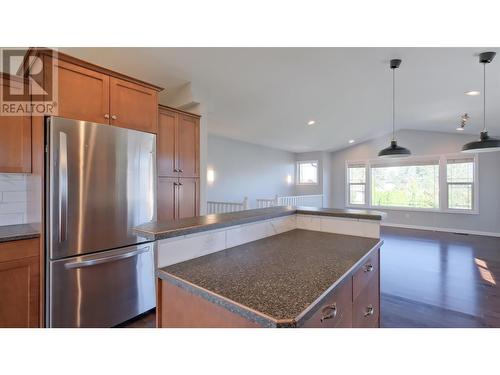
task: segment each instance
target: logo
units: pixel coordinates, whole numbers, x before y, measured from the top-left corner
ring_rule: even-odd
[[[54,63],[57,57],[55,51],[51,51],[51,56],[39,55],[30,50],[1,48],[1,68],[2,76],[0,95],[0,116],[34,116],[57,115],[57,105],[58,73],[57,68]]]

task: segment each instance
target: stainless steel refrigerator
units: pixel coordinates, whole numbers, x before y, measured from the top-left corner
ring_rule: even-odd
[[[135,226],[155,219],[156,209],[156,135],[112,126],[49,116],[46,122],[46,243],[47,265],[46,286],[47,325],[51,327],[111,327],[155,307],[154,244],[133,232]]]

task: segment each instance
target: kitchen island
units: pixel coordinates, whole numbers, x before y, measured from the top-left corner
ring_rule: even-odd
[[[151,223],[136,229],[142,234],[158,240],[157,327],[379,327],[379,250],[382,243],[379,238],[379,226],[384,214],[373,211],[341,210],[285,207],[276,207],[228,214],[210,215],[175,222]]]

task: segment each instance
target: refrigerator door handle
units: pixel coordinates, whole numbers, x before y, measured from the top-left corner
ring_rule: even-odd
[[[61,243],[67,240],[67,214],[68,206],[67,208],[68,188],[68,170],[67,147],[67,134],[61,131],[59,134],[59,192],[58,196],[59,200],[59,242]]]
[[[111,256],[100,258],[83,261],[70,262],[65,264],[65,268],[68,269],[82,268],[115,261],[124,259],[138,255],[146,252],[150,250],[150,246],[147,246],[133,251]]]

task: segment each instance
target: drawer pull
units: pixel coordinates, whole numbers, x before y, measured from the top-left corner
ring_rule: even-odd
[[[365,272],[372,272],[374,268],[372,264],[367,264],[366,266],[365,264],[364,271]]]
[[[374,307],[372,305],[368,305],[364,314],[364,317],[368,317],[374,314]]]
[[[320,320],[322,322],[325,320],[331,319],[335,318],[337,314],[337,310],[336,303],[333,303],[333,304],[325,306],[322,310],[322,316]]]

